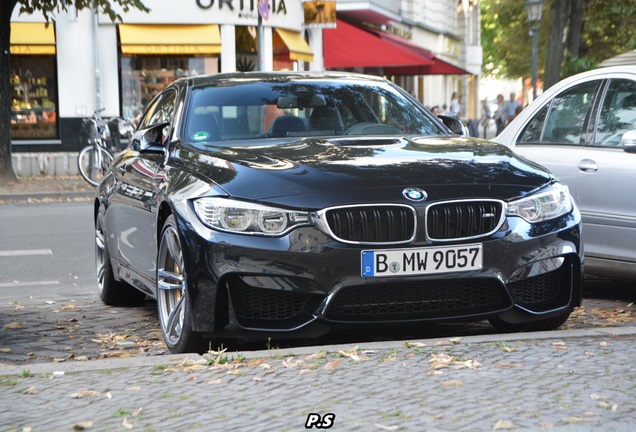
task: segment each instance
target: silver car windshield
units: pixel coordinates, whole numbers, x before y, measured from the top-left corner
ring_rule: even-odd
[[[184,141],[192,145],[215,143],[226,141],[315,136],[372,135],[437,135],[447,133],[421,107],[387,83],[369,82],[354,80],[295,80],[232,82],[193,88],[191,96],[184,129]]]

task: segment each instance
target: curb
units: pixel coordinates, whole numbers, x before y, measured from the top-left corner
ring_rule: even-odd
[[[92,372],[111,369],[125,369],[151,367],[168,363],[177,364],[189,360],[194,361],[204,359],[207,354],[201,355],[193,354],[169,354],[157,356],[122,358],[111,358],[87,361],[79,361],[59,363],[36,363],[28,365],[0,365],[0,376],[18,375],[27,370],[32,373],[39,374],[59,372],[66,373]],[[487,343],[536,340],[555,340],[628,336],[636,336],[636,327],[602,327],[590,329],[557,330],[528,333],[491,334],[461,337],[459,344],[464,346]],[[269,358],[275,356],[289,356],[308,355],[323,351],[332,354],[351,349],[352,343],[338,345],[314,346],[241,352],[241,356],[247,359]],[[387,341],[362,343],[363,347],[370,350],[391,350],[403,348],[406,341]],[[449,338],[433,338],[417,340],[429,347],[434,347],[441,341],[447,342]],[[239,352],[227,352],[228,357]]]

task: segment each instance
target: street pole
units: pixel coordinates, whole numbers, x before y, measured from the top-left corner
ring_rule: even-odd
[[[534,101],[537,97],[537,42],[539,29],[537,25],[532,25],[530,33],[532,38],[532,79],[533,97]]]

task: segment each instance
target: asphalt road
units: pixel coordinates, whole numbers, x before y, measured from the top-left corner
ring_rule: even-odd
[[[149,299],[139,308],[116,308],[105,306],[97,295],[94,268],[93,228],[90,202],[73,203],[23,204],[0,205],[0,336],[0,364],[19,364],[76,359],[92,360],[107,357],[119,357],[161,355],[167,353],[159,329],[155,302]],[[575,312],[562,329],[636,325],[636,319],[631,315],[636,297],[636,286],[630,281],[590,280],[586,283],[584,307]],[[249,340],[240,346],[240,350],[260,350],[275,347],[285,348],[340,343],[351,343],[492,334],[495,330],[486,322],[473,323],[452,323],[360,333],[360,332],[337,333],[318,340],[253,342]]]
[[[92,209],[90,202],[72,203],[26,204],[0,205],[0,296],[0,302],[17,301],[29,296],[65,297],[70,298],[79,294],[95,291],[94,250],[93,236]]]

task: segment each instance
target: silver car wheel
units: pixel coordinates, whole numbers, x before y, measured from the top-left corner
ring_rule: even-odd
[[[105,247],[105,238],[102,223],[102,218],[97,216],[95,231],[95,248],[96,274],[100,296],[104,290],[105,279],[107,270],[108,270],[106,261],[107,259]]]
[[[185,293],[186,281],[183,269],[183,259],[181,247],[177,232],[173,226],[168,226],[163,233],[159,249],[157,266],[157,296],[159,315],[161,327],[166,343],[170,346],[176,346],[182,337],[186,315],[185,310]]]

